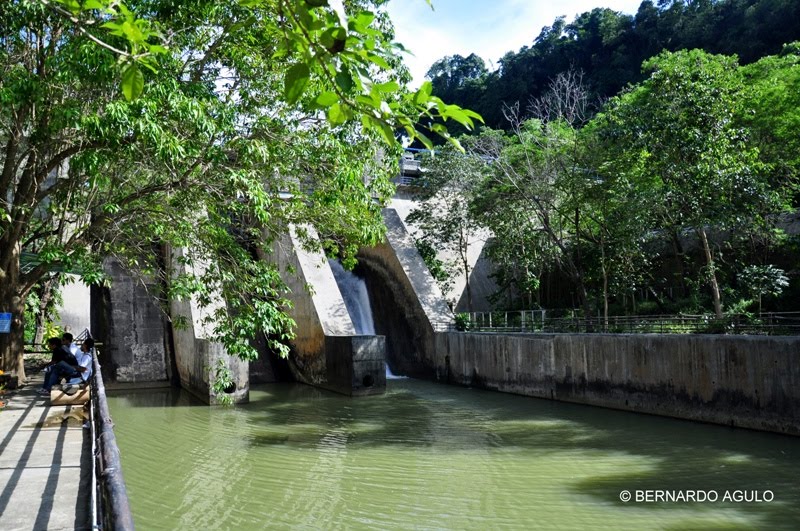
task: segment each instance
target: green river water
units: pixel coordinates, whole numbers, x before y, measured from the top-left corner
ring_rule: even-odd
[[[111,393],[109,399],[135,522],[138,530],[300,529],[800,529],[800,439],[790,437],[409,380],[389,380],[386,395],[352,399],[301,385],[279,384],[253,387],[249,404],[232,408],[208,408],[177,389]],[[672,501],[636,502],[637,490],[642,497],[672,491]],[[704,492],[717,502],[682,501],[689,490]],[[741,495],[758,491],[761,501],[723,501],[727,493],[733,499]],[[632,501],[625,503],[619,499],[622,490],[631,491]]]

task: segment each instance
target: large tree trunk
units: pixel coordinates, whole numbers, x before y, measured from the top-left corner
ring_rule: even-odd
[[[697,231],[702,244],[707,267],[709,271],[709,284],[711,289],[715,315],[718,319],[723,317],[720,291],[715,270],[715,265],[705,229],[702,228]]]
[[[18,384],[24,383],[26,379],[23,354],[24,342],[24,297],[20,293],[20,250],[17,244],[6,250],[11,254],[4,270],[0,270],[0,311],[12,313],[10,333],[0,333],[0,368],[6,373],[16,375]]]

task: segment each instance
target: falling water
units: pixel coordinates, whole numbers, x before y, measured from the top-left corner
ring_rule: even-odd
[[[375,335],[375,327],[366,284],[363,278],[359,277],[352,272],[344,269],[340,262],[336,260],[329,260],[330,266],[343,297],[344,302],[355,328],[357,334],[364,335]],[[386,379],[401,379],[406,377],[394,375],[386,363]]]
[[[365,281],[350,271],[345,270],[339,261],[335,260],[329,260],[330,266],[343,297],[345,304],[354,326],[357,334],[362,335],[375,335],[374,323]]]

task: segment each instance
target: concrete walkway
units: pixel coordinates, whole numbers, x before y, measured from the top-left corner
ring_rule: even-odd
[[[43,385],[41,374],[31,377],[27,385],[1,398],[8,403],[0,412],[0,527],[3,531],[89,529],[90,514],[89,505],[91,485],[91,443],[90,430],[82,428],[81,406],[50,406],[50,398],[38,396],[35,391]]]

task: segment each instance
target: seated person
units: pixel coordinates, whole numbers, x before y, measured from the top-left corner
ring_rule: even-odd
[[[61,338],[62,344],[71,354],[77,358],[79,354],[80,350],[78,346],[73,342],[74,338],[72,334],[68,332],[63,333]]]
[[[80,348],[80,353],[78,357],[79,369],[80,373],[78,377],[74,377],[70,379],[63,389],[66,394],[71,394],[75,386],[85,386],[90,380],[93,370],[94,340],[88,337],[82,344]],[[82,372],[79,368],[83,368]]]
[[[51,362],[48,366],[49,370],[45,373],[45,381],[43,387],[37,392],[41,395],[45,395],[49,396],[51,388],[64,377],[68,379],[79,376],[87,369],[82,366],[71,352],[62,345],[62,341],[57,337],[53,337],[48,339],[47,343],[53,354]]]
[[[72,353],[69,347],[63,343],[63,339],[59,339],[58,337],[52,337],[47,340],[47,345],[52,354],[50,362],[45,367],[45,371],[50,371],[52,367],[63,361],[72,364],[77,364],[76,356]]]

